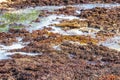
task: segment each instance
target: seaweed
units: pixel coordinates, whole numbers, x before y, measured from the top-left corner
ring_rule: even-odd
[[[29,24],[30,23],[38,17],[39,13],[37,10],[32,10],[29,12],[21,12],[23,13],[19,12],[16,13],[12,12],[7,12],[0,15],[0,22],[2,22],[2,25],[0,25],[0,32],[5,32],[9,30],[11,28],[18,29],[25,28],[22,26],[16,26],[8,27],[9,25],[14,23],[25,24]]]

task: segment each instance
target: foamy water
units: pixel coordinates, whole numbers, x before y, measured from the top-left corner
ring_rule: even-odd
[[[102,43],[102,45],[107,47],[111,49],[114,49],[120,51],[120,36],[116,36],[116,37],[111,38]]]

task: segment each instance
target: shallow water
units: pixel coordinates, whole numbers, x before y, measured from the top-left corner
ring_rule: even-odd
[[[52,28],[51,32],[58,33],[62,35],[92,35],[90,36],[94,37],[96,32],[100,30],[95,29],[94,32],[87,32],[89,33],[83,32],[79,29],[71,29],[66,31],[62,29],[59,27],[53,26],[49,26],[52,24],[56,24],[65,19],[71,20],[74,19],[79,19],[78,17],[74,16],[61,15],[57,15],[55,14],[49,15],[46,17],[38,17],[40,18],[40,22],[31,22],[31,21],[36,19],[41,12],[41,10],[46,10],[53,11],[57,9],[59,9],[64,7],[66,6],[45,6],[41,7],[37,7],[33,8],[32,7],[24,9],[17,10],[13,11],[9,11],[8,13],[13,14],[18,14],[18,13],[20,14],[19,17],[22,13],[24,19],[23,20],[23,21],[18,20],[17,22],[18,24],[22,24],[26,26],[29,26],[29,28],[27,27],[24,28],[31,32],[34,30],[43,29],[45,27],[50,27]],[[17,53],[25,55],[38,55],[33,53],[17,52],[11,52],[13,53],[8,52],[8,50],[19,49],[23,48],[24,47],[26,46],[21,42],[21,38],[18,38],[18,43],[15,43],[10,46],[0,45],[0,59],[9,59],[8,55],[16,54]],[[97,7],[106,7],[110,8],[120,6],[120,4],[82,4],[78,5],[72,5],[75,7],[79,8],[80,10],[83,9],[89,9]],[[120,51],[120,46],[119,44],[120,40],[120,36],[118,36],[101,43],[104,46],[108,47],[112,49],[116,49],[116,50]],[[1,19],[0,18],[0,22],[4,22],[2,23],[0,23],[1,26],[1,24],[5,24],[7,23],[7,25],[6,25],[4,30],[2,29],[4,28],[1,28],[3,32],[4,31],[7,31],[9,27],[8,28],[9,24],[16,22],[17,21],[11,21],[11,15],[10,14],[9,21],[8,21],[7,17],[3,17],[3,15],[0,15]],[[55,49],[60,50],[59,45],[55,46],[52,47]],[[80,14],[80,11],[79,10],[75,11],[79,14]],[[28,17],[30,18],[24,18],[26,17],[26,14],[30,16],[27,16]],[[31,13],[32,13],[32,15],[31,15],[28,14]],[[14,15],[12,17],[15,18]],[[36,14],[33,14],[34,12]],[[92,29],[87,29],[90,30]]]
[[[113,49],[120,51],[120,36],[116,36],[116,37],[111,38],[102,43],[102,45],[107,47]]]
[[[84,9],[91,9],[97,7],[112,8],[115,7],[119,7],[120,5],[120,4],[114,3],[116,4],[83,4],[73,5],[76,7]]]

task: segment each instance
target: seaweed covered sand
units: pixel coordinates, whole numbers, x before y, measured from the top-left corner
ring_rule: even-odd
[[[13,1],[9,3],[5,2],[1,3],[2,4],[0,18],[0,75],[0,79],[3,80],[119,80],[120,78],[120,39],[119,31],[120,23],[119,25],[120,19],[120,8],[119,1],[113,1],[104,2],[110,4],[103,4],[104,1],[94,1],[95,4],[77,4],[80,3],[93,3],[93,1],[83,1],[85,0],[80,1],[70,0],[66,3],[71,5],[66,5],[65,2],[60,1],[60,4],[57,4],[59,1],[54,1],[54,5],[58,6],[47,6],[49,5],[53,5],[52,1],[44,1],[40,0],[41,2],[38,4],[39,0],[34,1],[30,0],[30,1],[17,2]],[[97,5],[96,2],[100,2]],[[76,3],[77,5],[73,4]],[[4,5],[7,4],[7,6]]]

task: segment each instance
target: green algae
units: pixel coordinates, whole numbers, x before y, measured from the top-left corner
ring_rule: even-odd
[[[8,22],[9,23],[15,23],[13,22],[23,23],[27,21],[31,21],[34,20],[38,17],[39,13],[38,11],[32,10],[31,12],[25,13],[16,13],[8,12],[3,14],[1,18],[2,18]]]
[[[4,28],[8,25],[6,24],[2,24],[1,23],[0,28]]]
[[[6,32],[10,29],[7,27],[3,28],[0,28],[0,32]]]
[[[25,27],[23,26],[12,26],[9,28],[16,29],[21,29]]]
[[[8,28],[7,24],[4,24],[0,25],[0,32],[4,32],[8,31],[9,28]]]
[[[0,24],[0,32],[4,32],[8,31],[8,25],[7,27],[8,24],[3,23],[5,24]]]
[[[37,18],[38,18],[38,16],[40,12],[36,10],[29,10],[31,11],[27,11],[19,12],[20,11],[16,12],[7,12],[0,15],[0,22],[5,22],[1,24],[3,25],[0,25],[0,32],[5,32],[9,30],[11,28],[18,29],[25,28],[22,26],[16,26],[8,27],[10,23],[11,24],[15,23],[22,24],[27,24],[27,25]]]

